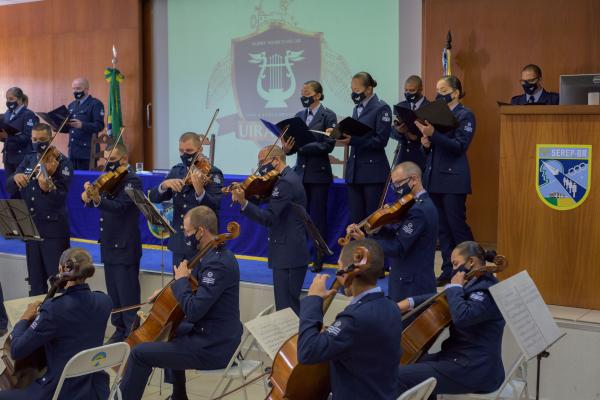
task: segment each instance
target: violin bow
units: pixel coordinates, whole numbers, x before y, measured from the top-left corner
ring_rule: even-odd
[[[110,150],[108,158],[107,158],[103,168],[101,172],[105,172],[110,158],[111,158],[113,152],[116,147],[116,146],[120,141],[122,137],[125,127],[121,127],[119,134],[117,138],[117,139],[112,146],[111,150]]]
[[[205,133],[202,137],[200,142],[202,147],[204,144],[204,142],[208,136],[208,135],[215,120],[221,109],[217,108],[214,113],[211,120]],[[197,152],[194,157],[192,161],[191,165],[194,165],[200,155],[200,152]],[[186,175],[183,180],[186,181],[190,174],[192,169],[189,167],[187,172]]]
[[[52,136],[48,144],[46,149],[42,154],[36,165],[35,165],[27,179],[30,180],[33,176],[36,170],[40,166],[42,161],[46,155],[50,148],[54,140],[58,135],[58,134],[63,128],[69,120],[69,116],[67,116],[63,121],[58,130]]]
[[[379,207],[377,208],[381,208],[384,204],[387,192],[388,192],[390,183],[391,183],[391,176],[392,172],[396,165],[399,159],[400,151],[402,146],[400,141],[398,141],[398,144],[395,151],[395,155],[393,161],[390,171],[386,180],[386,185],[385,183],[384,189],[380,198]]]

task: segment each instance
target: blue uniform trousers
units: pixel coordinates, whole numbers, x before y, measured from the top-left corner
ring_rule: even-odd
[[[300,267],[302,268],[279,269],[272,269],[273,275],[274,291],[276,311],[290,307],[299,316],[300,306],[300,295],[307,270],[307,267]]]
[[[466,221],[466,194],[449,194],[429,193],[430,196],[438,211],[439,220],[438,237],[443,260],[442,269],[442,276],[449,279],[452,271],[451,254],[454,248],[463,241],[473,241],[473,235],[469,226]]]
[[[307,198],[308,211],[311,218],[322,237],[326,240],[327,230],[327,214],[329,183],[303,183]],[[314,254],[314,260],[317,260],[318,255]]]
[[[90,159],[80,159],[70,158],[74,170],[87,170],[91,169],[89,167]]]
[[[108,294],[112,300],[113,304],[113,308],[118,308],[131,305],[140,304],[139,265],[123,265],[104,263],[105,281]],[[136,318],[136,310],[126,311],[127,312],[116,313],[111,315],[111,321],[116,330],[110,340],[112,342],[117,342],[122,341],[127,337],[130,332],[131,326]]]
[[[358,223],[375,211],[379,206],[385,183],[375,183],[371,184],[347,184],[348,194],[349,218],[349,223]]]
[[[47,280],[58,273],[58,266],[61,254],[70,247],[70,241],[68,237],[62,238],[47,238],[42,241],[30,241],[26,242],[26,255],[28,274],[28,279],[30,286],[30,296],[34,296],[46,293],[48,289],[47,284]]]

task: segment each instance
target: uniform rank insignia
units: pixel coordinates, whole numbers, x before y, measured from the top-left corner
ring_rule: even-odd
[[[402,226],[402,230],[407,234],[411,236],[414,231],[414,228],[412,222],[409,222],[409,223]]]
[[[132,189],[132,185],[133,184],[129,183],[126,185],[126,189]]]
[[[100,112],[100,115],[103,116],[104,116],[104,112],[103,108]]]
[[[40,315],[38,315],[34,320],[30,326],[32,330],[35,330],[38,325],[38,321],[40,317]]]
[[[70,172],[67,166],[65,166],[62,171],[62,175],[65,176],[69,176],[70,174]]]
[[[212,181],[216,184],[220,184],[222,183],[220,178],[219,175],[211,175],[211,177]]]
[[[27,122],[27,126],[32,127],[33,127],[34,124],[32,119],[29,119]]]
[[[279,197],[280,194],[279,189],[278,187],[275,187],[272,192],[272,197]]]
[[[467,122],[464,128],[464,130],[468,132],[472,132],[473,130],[472,124],[471,122]]]
[[[203,276],[201,282],[206,284],[209,285],[213,285],[215,284],[215,280],[213,272],[209,271],[210,272],[207,272],[206,276]]]
[[[341,321],[337,320],[332,326],[329,326],[326,330],[326,332],[334,336],[337,336],[341,331]]]
[[[391,120],[391,119],[388,112],[384,112],[384,113],[381,119],[384,122],[390,122]]]
[[[536,144],[536,190],[540,199],[549,207],[560,211],[573,209],[583,203],[589,194],[591,182],[591,175],[592,145],[568,145],[546,144]]]
[[[480,301],[480,302],[484,300],[484,294],[482,291],[478,291],[470,294],[469,299],[476,301]]]

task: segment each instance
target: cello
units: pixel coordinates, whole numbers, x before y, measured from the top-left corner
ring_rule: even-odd
[[[403,331],[401,339],[402,355],[400,362],[401,365],[415,363],[425,354],[445,328],[451,324],[452,320],[447,299],[444,292],[442,291],[427,300],[406,314],[402,318],[403,321],[419,314]],[[486,273],[494,273],[502,271],[507,267],[508,263],[504,256],[498,255],[494,259],[493,265],[486,265],[471,269],[465,276],[465,282],[482,275]]]
[[[137,345],[146,342],[168,341],[173,337],[178,326],[184,318],[184,313],[175,296],[172,289],[172,285],[176,279],[172,279],[154,298],[151,302],[152,307],[149,313],[143,322],[135,329],[130,334],[125,341],[132,348]],[[222,234],[216,235],[209,243],[199,250],[197,254],[189,261],[188,266],[190,270],[194,268],[211,249],[221,246],[225,241],[237,238],[240,232],[240,225],[236,222],[229,222],[227,226],[227,232]],[[192,287],[192,291],[195,293],[198,287],[198,283],[194,277],[190,275],[189,280]],[[139,308],[140,305],[121,308],[112,312],[124,311],[134,308]]]
[[[314,364],[299,364],[298,359],[298,333],[290,338],[282,345],[274,359],[269,379],[273,387],[265,400],[323,400],[327,399],[331,390],[330,383],[329,362]],[[341,286],[349,287],[353,279],[360,271],[360,266],[368,263],[368,251],[365,247],[359,246],[353,252],[353,262],[349,265],[336,271],[336,277],[329,289],[338,290]],[[326,313],[336,294],[333,294],[323,300],[323,312]],[[343,283],[337,278],[341,276],[346,275]]]

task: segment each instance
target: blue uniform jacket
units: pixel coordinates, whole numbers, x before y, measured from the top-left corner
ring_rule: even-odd
[[[57,189],[50,192],[44,192],[40,189],[37,179],[32,179],[26,187],[20,190],[21,196],[25,201],[33,217],[34,222],[42,238],[62,238],[70,236],[69,218],[66,205],[67,201],[67,196],[73,172],[72,164],[70,160],[62,154],[56,172],[51,177]],[[35,153],[30,153],[23,160],[14,173],[22,173],[29,175],[38,161],[38,155]],[[9,193],[14,194],[19,190],[13,178],[14,174],[7,178],[6,188]]]
[[[307,296],[301,300],[298,346],[298,362],[305,364],[311,364],[330,361],[330,376],[333,399],[350,400],[376,400],[380,399],[391,400],[397,398],[397,370],[401,355],[400,339],[402,331],[401,314],[396,304],[379,293],[369,293],[354,304],[349,305],[338,315],[332,326],[321,332],[323,321],[323,300],[317,296]]]
[[[32,151],[32,141],[31,143],[32,128],[39,122],[39,118],[35,114],[35,113],[25,107],[23,107],[11,121],[10,118],[12,112],[8,110],[4,113],[3,121],[20,130],[20,132],[15,135],[10,135],[4,140],[3,155],[3,163],[18,164],[24,159],[24,157]]]
[[[449,338],[442,343],[442,350],[428,358],[436,370],[450,379],[471,388],[471,392],[492,392],[500,386],[504,379],[504,369],[501,356],[501,345],[505,322],[488,289],[499,281],[492,274],[486,274],[467,283],[464,288],[456,286],[446,288],[445,293],[449,304],[452,321]],[[416,306],[432,295],[422,295],[413,298]]]
[[[306,207],[306,195],[301,180],[288,166],[281,173],[279,179],[274,188],[266,209],[261,208],[252,202],[248,202],[242,214],[268,228],[268,266],[272,269],[287,269],[304,267],[308,265],[309,255],[307,245],[305,226],[300,216],[294,211],[291,202]]]
[[[460,194],[466,194],[471,193],[471,182],[470,171],[467,156],[467,151],[475,132],[475,118],[473,113],[463,105],[459,103],[452,111],[459,124],[457,128],[446,133],[435,131],[430,138],[431,146],[427,151],[426,167],[423,176],[423,183],[429,193]]]
[[[154,204],[173,199],[173,217],[172,226],[177,232],[168,239],[168,248],[174,253],[185,254],[187,260],[196,254],[197,250],[193,248],[186,239],[183,230],[183,218],[187,211],[198,206],[203,205],[212,209],[218,217],[222,194],[221,190],[224,180],[221,170],[213,166],[210,172],[211,180],[205,187],[204,197],[199,200],[192,185],[186,185],[182,191],[177,193],[169,189],[162,193],[159,192],[160,185],[151,190],[148,197]],[[187,168],[181,162],[172,168],[165,179],[184,179],[187,173]]]
[[[240,277],[238,263],[233,253],[224,247],[220,247],[209,251],[194,269],[191,275],[198,281],[198,288],[194,294],[188,279],[178,279],[172,285],[173,292],[185,315],[185,319],[178,330],[178,336],[187,333],[195,348],[201,348],[216,368],[225,367],[240,342],[243,329],[240,321],[239,302],[239,285]]]
[[[81,105],[77,99],[69,104],[68,108],[71,118],[80,120],[82,123],[82,128],[78,129],[71,127],[69,133],[69,157],[75,159],[89,159],[91,146],[92,136],[100,132],[104,129],[104,107],[101,101],[89,95],[87,99]]]
[[[315,136],[316,141],[305,145],[299,148],[296,145],[289,154],[293,154],[297,152],[297,160],[294,170],[301,178],[304,183],[332,183],[333,177],[329,155],[333,150],[335,146],[335,139],[319,133],[311,133]],[[335,113],[321,104],[308,127],[312,130],[324,131],[327,129],[335,127],[337,123],[337,118]],[[306,123],[307,111],[304,109],[295,115],[300,118]]]
[[[434,262],[438,228],[438,215],[436,207],[427,193],[422,193],[400,223],[381,231],[375,238],[384,250],[384,255],[390,259],[391,268],[389,280],[389,297],[396,302],[411,296],[435,292],[436,282],[434,270]]]
[[[397,157],[397,164],[408,161],[416,163],[423,171],[426,163],[426,158],[424,150],[420,140],[421,132],[410,132],[417,135],[417,140],[413,141],[409,140],[402,134],[396,131],[396,129],[392,128],[391,133],[392,138],[398,141],[401,146],[401,153]],[[411,109],[411,103],[407,101],[402,101],[396,105],[403,108]],[[426,98],[424,98],[419,107],[420,108],[430,103]]]
[[[559,105],[559,94],[554,92],[548,92],[544,89],[542,89],[542,92],[537,102],[532,103],[538,105]],[[525,94],[517,95],[511,98],[511,105],[528,105],[527,99],[528,100],[529,95]]]
[[[12,341],[11,354],[14,359],[19,359],[27,356],[43,345],[46,354],[48,369],[44,376],[38,379],[25,389],[26,393],[31,394],[31,399],[51,399],[63,369],[70,358],[81,351],[102,345],[109,315],[112,307],[111,299],[105,294],[100,292],[92,292],[87,284],[80,284],[67,288],[63,294],[43,303],[39,314],[31,324],[23,320],[16,324],[12,333]],[[59,400],[93,400],[107,399],[109,392],[109,379],[105,372],[65,380],[59,398]]]
[[[384,183],[390,171],[389,161],[385,152],[385,148],[388,142],[392,128],[391,123],[392,115],[390,107],[374,93],[358,118],[356,106],[353,111],[353,118],[372,128],[372,130],[363,137],[352,137],[350,141],[350,152],[346,167],[345,176],[346,182],[350,184],[361,184]]]
[[[115,189],[112,195],[102,194],[98,208],[100,212],[100,237],[101,261],[106,264],[133,265],[139,265],[142,249],[139,226],[139,211],[136,205],[125,192],[126,188],[142,190],[142,183],[140,179],[130,167],[129,171]]]

